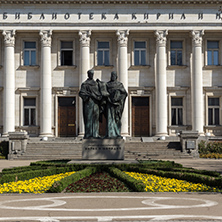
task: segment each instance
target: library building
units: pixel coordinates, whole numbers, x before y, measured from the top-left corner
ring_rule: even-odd
[[[222,0],[163,0],[53,0],[0,0],[0,129],[1,137],[7,137],[10,132],[22,132],[26,131],[29,137],[80,137],[84,135],[83,108],[82,100],[79,96],[80,85],[87,79],[87,70],[94,69],[94,78],[106,82],[110,80],[111,72],[116,71],[118,76],[118,80],[123,84],[128,94],[122,116],[121,136],[128,137],[176,136],[181,131],[197,131],[199,135],[222,136]],[[105,118],[100,127],[100,135],[104,134]]]

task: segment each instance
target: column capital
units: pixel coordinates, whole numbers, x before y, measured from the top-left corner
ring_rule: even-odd
[[[51,47],[52,34],[52,30],[41,30],[39,34],[40,34],[41,38],[41,42],[43,47]]]
[[[118,37],[117,42],[118,40],[119,46],[121,46],[126,47],[127,45],[128,40],[129,30],[117,30],[116,34]]]
[[[83,30],[79,31],[79,33],[81,46],[89,47],[90,46],[90,42],[91,30]]]
[[[156,32],[155,30],[156,41],[157,45],[161,47],[162,45],[162,47],[166,47],[167,38],[166,37],[168,34],[168,30],[157,30]]]
[[[191,32],[192,38],[193,46],[198,47],[202,46],[202,37],[204,34],[204,30],[194,30]]]
[[[4,30],[2,34],[3,34],[4,38],[4,42],[6,47],[14,47],[15,43],[15,30]]]

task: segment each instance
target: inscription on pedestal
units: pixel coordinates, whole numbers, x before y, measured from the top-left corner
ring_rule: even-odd
[[[82,159],[86,159],[88,160],[92,159],[103,160],[123,160],[124,158],[124,140],[122,139],[84,139],[82,145]]]

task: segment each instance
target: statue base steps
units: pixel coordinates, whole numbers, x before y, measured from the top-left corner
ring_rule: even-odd
[[[87,160],[124,160],[124,146],[125,142],[124,139],[83,139],[82,148],[82,159]]]

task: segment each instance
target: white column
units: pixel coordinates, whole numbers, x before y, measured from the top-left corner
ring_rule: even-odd
[[[80,68],[79,83],[79,87],[81,87],[82,82],[86,80],[87,78],[87,72],[90,68],[90,41],[91,31],[89,30],[85,31],[79,31],[80,41]],[[83,99],[79,98],[79,136],[84,136],[84,131],[85,131],[84,127],[83,112],[83,107],[82,100]]]
[[[3,31],[4,41],[4,71],[4,86],[3,107],[3,136],[7,136],[8,132],[12,132],[15,131],[15,62],[14,53],[15,37],[15,33],[14,29],[9,31]]]
[[[192,68],[193,66],[192,73],[192,117],[193,121],[192,129],[193,131],[197,131],[201,134],[203,134],[203,127],[204,123],[203,112],[204,107],[203,100],[203,82],[202,65],[203,67],[202,60],[202,37],[204,33],[204,31],[192,31],[192,41],[193,45],[192,55],[193,53],[192,60]]]
[[[51,90],[52,92],[51,67],[51,39],[52,31],[50,30],[42,31],[40,31],[41,41],[41,88],[40,109],[40,136],[52,136],[52,95]]]
[[[124,86],[127,92],[128,90],[128,72],[127,53],[127,47],[129,31],[127,30],[120,30],[122,31],[117,31],[118,41],[118,72],[119,80]],[[122,136],[129,136],[128,116],[128,98],[126,98],[124,109],[121,122],[122,122],[121,133]]]
[[[163,136],[167,135],[167,94],[166,73],[166,68],[167,64],[166,55],[166,44],[167,40],[166,37],[168,33],[166,30],[164,31],[156,31],[155,34],[157,38],[156,41],[157,54],[156,63],[156,115],[156,135],[159,136]]]

